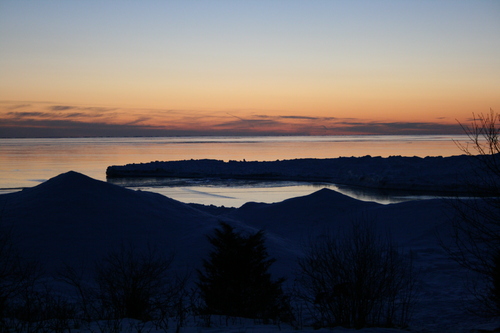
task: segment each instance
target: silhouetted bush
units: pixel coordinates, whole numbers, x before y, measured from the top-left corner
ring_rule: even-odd
[[[304,258],[299,259],[300,274],[298,279],[303,298],[309,306],[318,327],[330,326],[341,326],[359,328],[368,326],[403,327],[407,326],[415,297],[415,280],[411,259],[404,256],[402,252],[393,244],[389,241],[376,236],[372,227],[360,224],[354,224],[349,232],[340,232],[335,235],[325,235],[311,242],[309,250]]]
[[[469,140],[466,144],[457,143],[460,149],[466,154],[473,157],[473,172],[464,176],[464,182],[468,187],[470,192],[479,196],[474,200],[468,199],[458,199],[449,201],[455,209],[456,215],[452,222],[454,241],[453,247],[445,244],[445,248],[457,262],[476,274],[470,281],[469,287],[475,299],[470,306],[470,310],[479,316],[500,316],[500,304],[495,293],[499,291],[498,278],[498,255],[500,251],[500,115],[491,110],[489,114],[473,115],[473,122],[468,126],[461,125]]]
[[[14,247],[14,237],[12,232],[4,227],[0,227],[0,332],[62,332],[69,329],[71,319],[75,314],[71,304],[61,297],[56,296],[52,290],[43,284],[43,272],[40,264],[36,261],[27,259],[22,256],[18,248]]]
[[[3,227],[0,230],[0,320],[4,317],[8,308],[28,289],[42,276],[40,265],[34,261],[27,260],[21,256],[18,250],[13,243],[11,231]]]
[[[104,319],[108,321],[106,330],[119,329],[121,319],[126,318],[137,319],[143,322],[152,321],[158,328],[167,329],[169,317],[177,317],[178,325],[182,324],[181,316],[185,316],[184,299],[187,297],[185,287],[187,276],[181,277],[172,272],[171,267],[173,256],[166,256],[152,248],[142,251],[131,246],[123,246],[118,250],[110,253],[95,263],[93,275],[87,276],[68,265],[58,276],[64,281],[75,288],[80,298],[79,307],[82,319],[88,322]]]
[[[119,251],[110,253],[96,264],[96,280],[98,287],[97,296],[102,303],[102,307],[114,310],[113,316],[119,318],[130,318],[144,320],[151,320],[154,308],[161,302],[160,298],[169,284],[168,272],[172,260],[161,255],[156,251],[150,249],[144,253],[130,247],[126,248],[124,247]]]
[[[495,256],[494,258],[491,277],[492,275],[492,284],[491,291],[490,289],[492,301],[497,309],[500,309],[500,252],[498,252]]]
[[[16,332],[51,332],[56,333],[61,332],[68,332],[76,315],[76,311],[75,306],[62,296],[57,296],[51,289],[38,285],[34,285],[25,289],[17,300],[12,302],[9,311],[9,315],[6,324],[6,326],[12,329]]]
[[[269,257],[264,242],[264,233],[260,231],[254,234],[246,235],[237,232],[229,224],[221,223],[221,229],[216,229],[213,236],[206,236],[213,247],[208,259],[203,261],[203,271],[198,271],[199,280],[198,285],[203,303],[200,313],[269,320],[279,320],[288,314],[288,301],[283,292],[282,288],[283,278],[273,281],[268,269],[276,260]]]

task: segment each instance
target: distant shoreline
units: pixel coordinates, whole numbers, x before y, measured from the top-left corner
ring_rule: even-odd
[[[106,171],[107,178],[135,178],[139,177],[176,178],[212,178],[229,179],[306,181],[311,182],[322,182],[379,189],[396,190],[433,191],[460,193],[471,193],[471,187],[470,182],[464,180],[474,173],[474,163],[478,157],[463,155],[447,157],[412,157],[392,156],[387,158],[366,156],[362,157],[345,157],[325,159],[302,159],[267,161],[231,161],[225,162],[221,160],[208,159],[142,163],[119,166],[109,166]]]

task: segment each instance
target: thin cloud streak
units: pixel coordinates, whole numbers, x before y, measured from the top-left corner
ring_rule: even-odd
[[[335,127],[331,128],[325,127],[327,131],[335,132],[342,131],[346,134],[371,134],[375,135],[394,134],[406,135],[417,134],[464,134],[459,124],[452,124],[434,123],[430,122],[426,123],[420,122],[369,122],[365,123],[359,122],[341,122]]]
[[[57,105],[49,107],[50,110],[57,111],[63,111],[70,110],[76,108],[73,106],[66,106]]]
[[[151,119],[151,117],[141,117],[137,119],[132,121],[125,124],[123,124],[129,126],[131,125],[135,125],[141,123],[142,123]]]
[[[74,118],[94,118],[98,117],[98,115],[81,112],[61,113],[55,113],[32,111],[34,112],[25,111],[27,112],[9,112],[5,114],[14,118],[19,119],[43,118],[48,119]]]
[[[15,110],[24,108],[29,107],[32,105],[30,104],[20,104],[16,105],[13,105],[7,108],[10,110]]]
[[[279,118],[286,119],[291,119],[308,120],[316,120],[321,119],[317,117],[303,116],[279,116]]]
[[[15,118],[19,119],[24,118],[39,117],[43,118],[44,117],[51,117],[54,115],[44,112],[7,112],[6,115]]]

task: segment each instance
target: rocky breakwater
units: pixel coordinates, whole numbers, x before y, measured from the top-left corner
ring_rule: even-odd
[[[447,157],[412,157],[392,156],[387,158],[366,156],[362,157],[344,157],[328,159],[301,159],[269,161],[225,161],[209,159],[142,163],[107,167],[107,178],[136,177],[212,178],[231,179],[290,180],[316,182],[324,182],[384,189],[396,189],[430,191],[468,192],[478,170],[477,162],[479,157],[462,155]]]

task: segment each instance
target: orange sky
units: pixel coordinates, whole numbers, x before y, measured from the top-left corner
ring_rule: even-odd
[[[500,110],[500,4],[495,1],[470,2],[326,1],[183,2],[167,3],[152,1],[125,3],[109,1],[65,2],[58,1],[20,2],[11,0],[0,3],[0,137],[25,136],[217,135],[254,134],[434,134],[461,133],[457,121],[468,122],[472,114]]]

